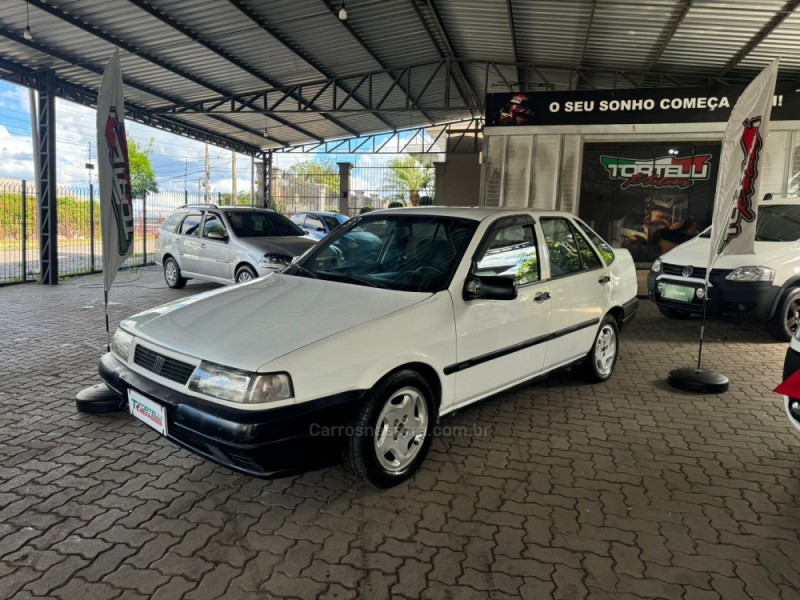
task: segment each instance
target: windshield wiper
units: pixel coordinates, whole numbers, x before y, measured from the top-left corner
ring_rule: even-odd
[[[309,269],[297,263],[294,263],[289,266],[301,272],[315,279],[319,279],[318,275]]]
[[[378,288],[385,288],[386,286],[365,277],[359,275],[355,275],[351,273],[336,273],[335,277],[340,279],[346,282],[354,283],[371,287]]]

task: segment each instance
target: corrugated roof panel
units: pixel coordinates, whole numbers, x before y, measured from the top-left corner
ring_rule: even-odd
[[[467,60],[485,60],[489,58],[498,61],[515,61],[514,57],[509,15],[505,2],[492,2],[474,3],[466,10],[463,0],[439,0],[435,4],[445,30],[457,55]]]
[[[546,66],[576,67],[581,59],[584,42],[591,14],[591,2],[556,2],[552,1],[534,2],[525,2],[515,1],[513,5],[513,10],[519,58],[523,61],[536,63]]]

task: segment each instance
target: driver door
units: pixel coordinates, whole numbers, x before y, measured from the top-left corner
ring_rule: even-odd
[[[518,287],[518,297],[512,300],[465,300],[462,295],[453,298],[455,315],[457,363],[445,369],[445,373],[455,376],[455,405],[466,404],[487,394],[529,378],[541,372],[544,366],[550,323],[551,302],[548,283],[542,281],[540,259],[541,254],[533,219],[526,215],[499,218],[487,231],[473,259],[472,275],[500,275],[514,278]]]

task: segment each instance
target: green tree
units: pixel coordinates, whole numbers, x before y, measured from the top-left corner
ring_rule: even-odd
[[[146,192],[158,192],[158,186],[154,170],[151,163],[150,158],[152,152],[153,138],[151,138],[147,148],[141,148],[136,140],[130,138],[127,142],[128,155],[130,168],[132,195],[135,198],[142,198]]]
[[[388,169],[385,182],[387,187],[396,188],[408,193],[410,206],[415,206],[419,204],[421,192],[431,190],[434,179],[434,170],[432,162],[427,158],[414,155],[407,155],[391,159],[387,163]]]
[[[301,178],[323,185],[333,194],[338,195],[340,187],[340,180],[337,167],[333,161],[329,160],[309,160],[294,164],[288,169],[288,173],[294,177]]]

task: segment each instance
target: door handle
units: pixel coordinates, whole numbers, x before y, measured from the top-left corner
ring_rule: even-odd
[[[539,302],[550,299],[550,293],[548,292],[540,292],[535,295],[534,300],[537,302]]]
[[[611,281],[611,277],[609,275],[605,275],[598,280],[601,284],[607,283]]]

